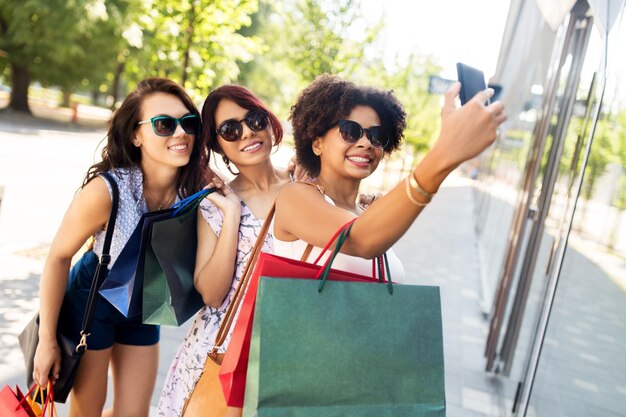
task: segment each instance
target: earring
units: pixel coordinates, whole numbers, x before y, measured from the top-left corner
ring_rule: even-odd
[[[223,154],[222,159],[226,166],[228,170],[231,174],[235,176],[239,174],[239,172],[234,172],[230,165],[230,161],[228,157],[225,154],[224,156]]]

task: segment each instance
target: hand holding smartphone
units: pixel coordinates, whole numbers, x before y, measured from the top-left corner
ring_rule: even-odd
[[[477,93],[486,89],[487,87],[485,81],[484,75],[482,71],[460,62],[456,64],[457,68],[458,79],[461,84],[460,97],[461,105],[463,105],[474,97]]]

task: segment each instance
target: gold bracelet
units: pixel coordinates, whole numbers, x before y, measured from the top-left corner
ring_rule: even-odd
[[[422,207],[425,207],[430,201],[423,203],[415,199],[411,192],[411,188],[409,180],[409,177],[406,177],[405,181],[405,188],[407,196],[411,202],[415,205]]]
[[[426,198],[430,201],[434,196],[437,193],[430,193],[424,190],[419,184],[415,175],[415,174],[414,170],[411,175],[409,175],[410,186],[419,194]]]

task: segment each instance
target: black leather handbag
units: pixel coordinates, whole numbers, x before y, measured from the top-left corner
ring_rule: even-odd
[[[109,252],[119,204],[119,192],[117,184],[111,175],[105,172],[99,174],[108,182],[112,190],[112,208],[106,232],[102,253],[95,268],[87,302],[79,335],[63,333],[61,323],[64,309],[62,305],[59,317],[59,326],[57,326],[57,339],[61,353],[61,366],[59,377],[54,385],[54,402],[65,403],[73,385],[81,358],[87,348],[87,342],[97,302],[97,290],[108,272],[107,267],[111,258]],[[29,387],[33,385],[34,358],[39,339],[39,314],[35,315],[19,336],[19,344],[24,356],[27,375],[27,382]],[[78,268],[78,263],[72,268]]]

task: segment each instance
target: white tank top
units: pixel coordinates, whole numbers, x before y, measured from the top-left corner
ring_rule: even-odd
[[[372,260],[339,253],[332,264],[332,268],[367,276],[372,276]],[[270,226],[270,230],[273,236],[274,254],[288,258],[300,260],[308,244],[304,241],[299,239],[291,242],[279,240],[274,233],[274,219]],[[405,272],[402,264],[391,248],[386,253],[391,277],[392,281],[400,284],[405,282]],[[314,246],[305,261],[312,263],[318,257],[321,252],[322,248]],[[322,258],[318,264],[323,265],[330,255],[332,251],[328,251]],[[323,196],[330,204],[335,205],[332,199],[326,195]]]

